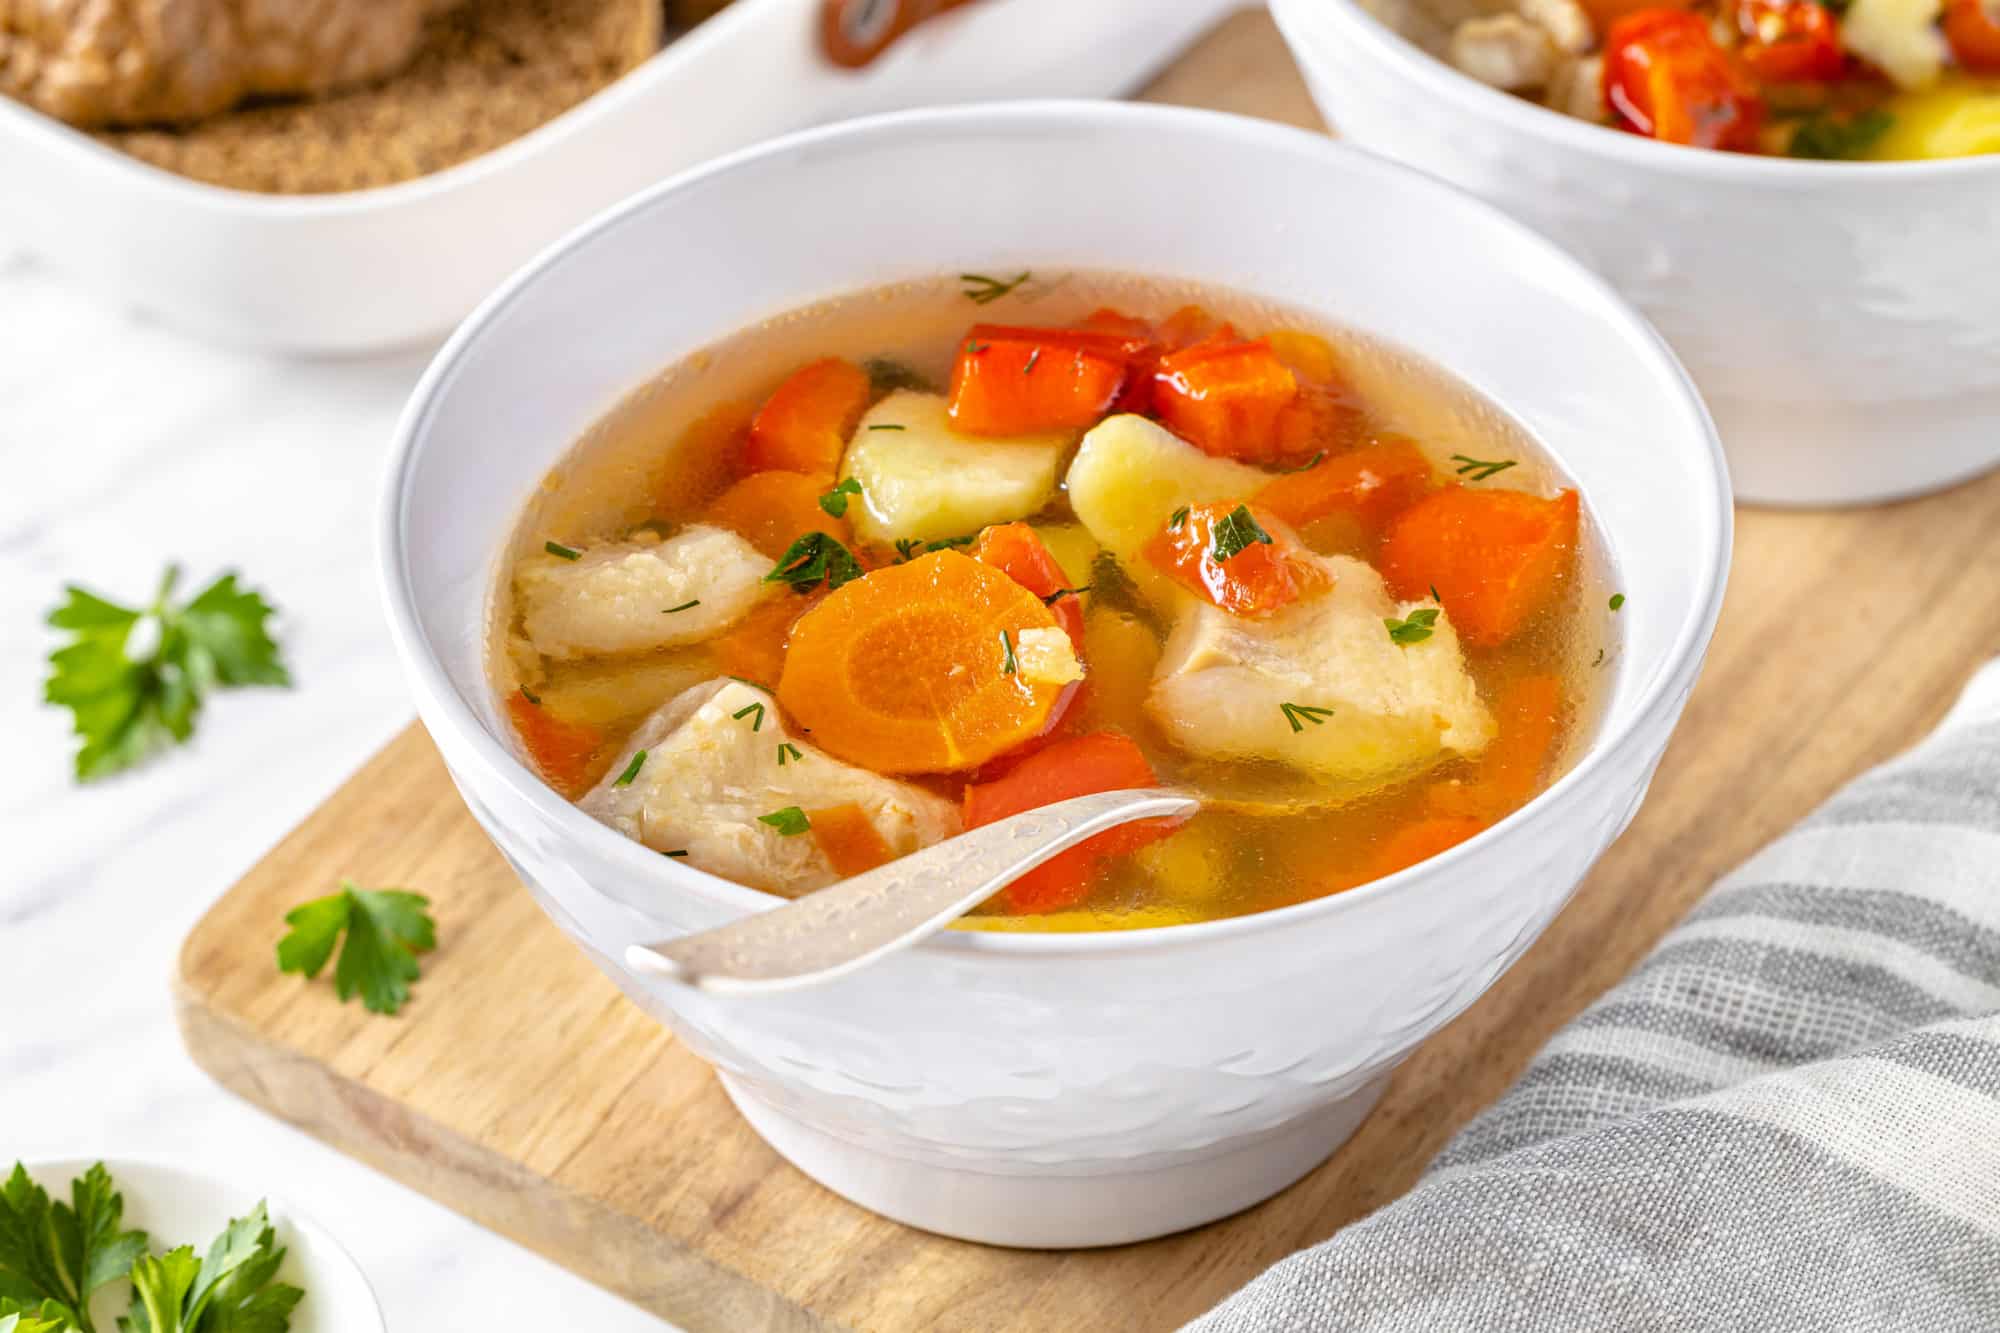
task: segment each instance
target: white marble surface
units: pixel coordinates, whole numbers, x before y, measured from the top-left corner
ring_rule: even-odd
[[[93,303],[0,243],[0,943],[0,1160],[98,1154],[155,1155],[267,1186],[311,1211],[359,1258],[395,1331],[522,1328],[525,1310],[562,1311],[561,1328],[596,1333],[657,1333],[665,1324],[240,1102],[211,1082],[183,1054],[169,1009],[168,980],[179,941],[210,902],[412,715],[377,606],[374,565],[375,495],[392,424],[428,353],[365,361],[297,363],[217,351]],[[45,655],[56,639],[40,622],[70,580],[124,601],[144,601],[169,558],[183,562],[187,587],[233,566],[283,608],[282,637],[297,689],[234,692],[211,699],[194,742],[137,772],[83,789],[70,782],[67,714],[39,705]],[[335,886],[300,885],[302,899]]]

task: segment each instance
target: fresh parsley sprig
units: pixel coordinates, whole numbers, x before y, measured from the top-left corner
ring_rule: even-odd
[[[847,511],[850,496],[860,495],[862,491],[861,483],[857,479],[850,477],[840,481],[831,489],[819,497],[818,502],[821,509],[832,517],[844,517]]]
[[[148,1239],[143,1231],[121,1229],[124,1201],[101,1162],[72,1181],[70,1203],[52,1201],[46,1191],[30,1179],[20,1163],[0,1186],[0,1296],[16,1307],[6,1313],[28,1327],[39,1321],[51,1321],[54,1327],[95,1333],[89,1310],[91,1296],[102,1286],[127,1276],[135,1260],[146,1254]]]
[[[788,806],[767,814],[756,816],[759,822],[771,827],[781,836],[796,836],[806,833],[811,827],[809,818],[799,806]]]
[[[772,570],[764,576],[764,582],[784,582],[800,592],[807,592],[824,582],[830,592],[863,575],[865,571],[853,554],[837,539],[823,532],[813,531],[800,536],[785,550]]]
[[[1239,504],[1235,509],[1214,524],[1211,534],[1211,554],[1218,564],[1226,562],[1254,544],[1273,544],[1273,537],[1260,526],[1247,505]]]
[[[169,565],[152,602],[142,609],[122,606],[74,584],[66,587],[66,600],[48,614],[47,623],[72,637],[50,655],[50,672],[43,691],[46,702],[69,709],[81,744],[73,760],[76,779],[86,783],[137,765],[159,751],[190,739],[206,695],[215,689],[257,685],[289,686],[290,676],[266,624],[274,609],[257,591],[239,586],[234,572],[225,573],[184,604],[173,599],[180,567]]]
[[[120,1320],[121,1333],[280,1333],[289,1328],[290,1314],[305,1294],[300,1288],[273,1281],[287,1251],[277,1246],[264,1201],[260,1201],[246,1217],[232,1220],[200,1260],[192,1246],[181,1246],[159,1257],[143,1256],[132,1264],[133,1297],[130,1313]]]
[[[359,992],[367,1011],[393,1016],[409,998],[409,988],[421,972],[415,955],[435,948],[435,927],[426,897],[400,889],[365,890],[344,879],[337,893],[302,904],[285,915],[285,923],[292,928],[276,945],[279,971],[317,977],[345,933],[334,975],[335,992],[343,1003]]]
[[[1405,619],[1384,618],[1384,623],[1391,641],[1398,645],[1406,645],[1424,641],[1431,637],[1440,612],[1438,608],[1432,607],[1414,611]]]

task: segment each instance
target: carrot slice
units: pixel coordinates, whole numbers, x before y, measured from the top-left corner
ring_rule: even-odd
[[[1032,527],[1022,521],[990,526],[981,532],[970,553],[976,559],[1001,571],[1049,605],[1058,624],[1067,632],[1080,655],[1084,644],[1083,613],[1077,595],[1056,596],[1068,587],[1066,574]]]
[[[836,484],[830,473],[815,476],[785,471],[762,471],[743,478],[718,497],[705,511],[704,520],[736,532],[763,554],[777,561],[796,538],[812,531],[824,532],[851,547],[853,539],[849,522],[827,514],[818,501]]]
[[[745,463],[747,471],[779,470],[813,474],[835,473],[847,443],[869,401],[871,390],[868,374],[857,365],[829,357],[800,368],[781,383],[759,411],[751,425]]]
[[[1427,803],[1435,814],[1496,820],[1525,804],[1541,788],[1563,726],[1563,689],[1559,676],[1540,672],[1512,680],[1501,688],[1494,709],[1498,732],[1481,755],[1472,776],[1465,781],[1438,785],[1430,790]]]
[[[1283,428],[1285,412],[1299,397],[1299,380],[1266,341],[1227,341],[1212,339],[1163,356],[1154,377],[1154,409],[1163,424],[1196,447],[1212,455],[1265,463],[1280,457],[1303,441],[1291,440]]]
[[[1474,645],[1495,646],[1508,640],[1552,599],[1573,570],[1579,525],[1579,498],[1573,489],[1551,499],[1509,490],[1475,490],[1452,485],[1419,501],[1394,522],[1383,544],[1381,569],[1394,593],[1407,601],[1425,597],[1434,588],[1462,637]]]
[[[586,724],[567,722],[550,714],[545,708],[518,691],[507,698],[508,716],[539,774],[566,799],[574,799],[587,791],[598,775],[595,760],[607,737],[602,729]]]
[[[1369,860],[1367,872],[1362,882],[1379,879],[1408,868],[1454,847],[1483,831],[1488,825],[1487,820],[1471,817],[1433,817],[1403,826],[1388,837]]]
[[[710,642],[716,660],[723,673],[769,686],[780,678],[791,631],[800,618],[825,598],[822,590],[806,596],[791,595],[773,598],[760,603],[732,628]]]
[[[779,701],[821,746],[841,759],[883,773],[944,772],[975,767],[1042,732],[1061,687],[1030,683],[1013,669],[1013,646],[1023,629],[1056,625],[1052,610],[1005,574],[955,551],[943,551],[879,570],[841,586],[793,627],[778,688]]]
[[[1081,330],[1038,329],[977,325],[960,347],[951,374],[948,409],[954,426],[971,435],[1015,435],[1087,427],[1094,424],[1113,406],[1127,377],[1127,346],[1133,341],[1119,335]]]
[[[969,785],[964,794],[964,821],[970,829],[1029,810],[1085,794],[1157,786],[1157,777],[1136,743],[1117,733],[1103,732],[1065,738],[1026,758],[997,780]],[[1055,856],[1011,883],[999,896],[1002,906],[1013,913],[1042,913],[1070,907],[1088,895],[1093,880],[1106,860],[1127,854],[1174,831],[1184,819],[1136,821],[1090,839]]]
[[[1293,541],[1282,525],[1273,533],[1269,516],[1237,501],[1226,500],[1178,510],[1141,551],[1149,563],[1220,608],[1237,615],[1265,615],[1297,599],[1302,589],[1302,572]]]
[[[1432,469],[1426,456],[1412,441],[1400,436],[1349,453],[1326,458],[1306,470],[1279,476],[1262,488],[1255,497],[1258,507],[1297,527],[1337,513],[1352,513],[1373,531],[1422,495],[1432,484]]]
[[[811,833],[819,849],[839,876],[850,877],[879,867],[896,858],[892,849],[859,806],[849,803],[808,812]]]

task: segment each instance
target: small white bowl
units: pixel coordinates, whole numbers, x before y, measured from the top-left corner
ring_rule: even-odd
[[[1659,337],[1603,284],[1548,243],[1469,196],[1321,136],[1217,114],[1115,104],[1050,103],[901,114],[799,135],[678,178],[576,232],[512,280],[460,329],[425,376],[401,424],[384,506],[383,567],[389,618],[423,717],[469,806],[555,921],[635,1000],[711,1062],[750,1123],[806,1173],[871,1209],[936,1232],[1009,1245],[1076,1246],[1136,1240],[1204,1222],[1264,1199],[1322,1160],[1353,1130],[1401,1059],[1473,1000],[1531,943],[1636,810],[1696,675],[1721,601],[1730,536],[1729,491],[1720,452],[1697,396]],[[772,899],[669,860],[599,825],[550,791],[516,759],[481,655],[499,553],[526,499],[569,445],[624,393],[703,345],[779,312],[860,287],[941,273],[1068,265],[1197,279],[1311,308],[1437,360],[1514,413],[1575,476],[1604,532],[1627,597],[1607,716],[1585,759],[1530,806],[1458,849],[1371,886],[1282,910],[1205,924],[1089,935],[946,933],[850,977],[801,994],[726,1001],[628,971],[628,945],[713,926],[772,905]]]
[[[724,152],[806,126],[844,117],[948,101],[986,98],[1106,95],[1129,87],[1213,22],[1236,0],[1019,0],[968,7],[915,28],[863,71],[836,69],[818,50],[821,0],[740,0],[601,92],[521,138],[463,164],[402,184],[342,194],[279,197],[214,187],[158,169],[0,96],[0,235],[23,243],[108,299],[214,340],[260,351],[348,353],[416,342],[443,334],[504,277],[568,229],[642,187]]]
[[[2000,266],[2000,156],[1919,163],[1822,163],[1731,154],[1666,145],[1571,118],[1482,85],[1424,51],[1354,0],[1271,0],[1271,8],[1323,112],[1343,136],[1463,186],[1554,238],[1613,282],[1664,333],[1699,385],[1721,432],[1739,497],[1750,502],[1809,505],[1883,501],[1936,490],[2000,464]]]
[[[321,1225],[268,1191],[150,1159],[85,1157],[24,1163],[28,1175],[54,1199],[69,1200],[70,1182],[101,1160],[123,1198],[123,1228],[148,1231],[154,1255],[187,1243],[201,1256],[230,1220],[246,1215],[262,1198],[278,1243],[288,1253],[276,1277],[307,1292],[291,1318],[291,1333],[385,1333],[386,1321],[360,1266]],[[104,1287],[92,1304],[93,1320],[100,1329],[112,1329],[129,1304],[130,1284],[122,1281]]]

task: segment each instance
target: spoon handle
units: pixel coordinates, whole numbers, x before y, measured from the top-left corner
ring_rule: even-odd
[[[937,931],[1028,870],[1089,837],[1136,819],[1182,815],[1197,809],[1199,801],[1174,791],[1148,789],[1098,793],[1044,806],[981,827],[806,896],[713,929],[627,950],[626,963],[637,972],[680,980],[717,994],[756,994],[811,985],[846,974]]]

